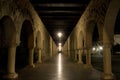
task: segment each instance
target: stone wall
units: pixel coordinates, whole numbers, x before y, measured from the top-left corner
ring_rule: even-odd
[[[6,47],[11,46],[11,44],[19,46],[21,44],[21,40],[20,40],[23,24],[26,21],[30,22],[26,25],[24,27],[28,28],[26,32],[27,32],[31,25],[32,28],[32,33],[29,33],[33,35],[33,38],[30,39],[30,46],[34,47],[35,49],[36,45],[36,41],[38,31],[40,34],[40,43],[39,41],[40,46],[39,47],[42,51],[43,52],[42,55],[43,60],[46,60],[50,55],[50,36],[44,25],[41,20],[37,13],[34,9],[30,2],[28,1],[30,0],[0,0],[0,25],[1,23],[0,27],[3,25],[4,25],[2,30],[2,28],[0,28],[0,30],[2,32],[0,32],[2,39],[0,39],[0,44],[2,44],[1,47]],[[7,20],[2,19],[5,17],[6,17],[10,18],[12,23],[14,26],[15,27],[10,26],[12,25],[8,23]],[[10,35],[8,34],[12,32],[15,32],[13,33],[12,34],[12,35]],[[15,39],[12,38],[13,37],[13,34],[16,34],[14,36]],[[4,39],[3,35],[4,36],[6,35],[5,39]],[[11,42],[11,38],[13,40],[13,42]],[[7,26],[6,29],[4,27],[5,26]],[[3,31],[5,29],[5,31],[5,32]],[[6,34],[4,33],[6,32],[7,32]]]

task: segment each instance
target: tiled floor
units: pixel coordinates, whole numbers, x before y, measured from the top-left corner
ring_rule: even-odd
[[[52,59],[49,60],[49,61],[42,64],[36,64],[36,67],[34,68],[27,68],[27,67],[18,72],[19,76],[17,80],[100,80],[101,72],[98,71],[94,69],[89,69],[85,68],[83,64],[79,64],[72,62],[67,58],[63,55],[62,54],[58,54],[57,56]]]

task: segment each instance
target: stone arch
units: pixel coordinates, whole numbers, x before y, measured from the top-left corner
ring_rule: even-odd
[[[116,1],[111,1],[111,2],[108,8],[105,18],[104,29],[103,28],[104,34],[104,36],[103,37],[106,42],[114,43],[112,42],[114,41],[113,38],[114,34],[115,24],[119,10],[120,10],[120,4],[119,6],[120,1],[118,0],[114,0]]]
[[[99,41],[99,32],[97,24],[95,24],[93,29],[92,36],[92,42],[96,42]]]
[[[116,18],[115,23],[114,30],[114,34],[120,34],[120,8]]]
[[[6,71],[8,66],[7,67],[8,63],[8,54],[9,56],[8,51],[9,47],[14,46],[16,47],[17,46],[16,39],[16,28],[14,23],[11,17],[6,15],[4,16],[0,19],[0,64],[1,62],[0,69],[1,69]]]
[[[17,44],[16,43],[16,28],[12,19],[10,19],[12,18],[8,16],[4,16],[0,21],[0,27],[1,25],[0,29],[1,31],[0,32],[1,36],[0,34],[1,40],[2,45],[0,46],[6,46],[7,47],[13,45]],[[4,35],[4,36],[3,37],[3,35]]]
[[[111,47],[114,41],[114,32],[115,24],[119,10],[120,10],[120,4],[119,6],[120,0],[112,0],[109,5],[105,18],[105,20],[103,30],[103,37],[104,51],[104,55],[103,53],[104,59],[103,58],[104,64],[104,74],[103,78],[106,79],[114,79],[114,77],[112,73],[112,69],[111,65],[112,67],[111,60]]]
[[[100,29],[103,29],[103,26],[98,26],[100,25],[95,24],[92,35],[92,53],[96,55],[97,55],[102,56],[103,50],[103,38],[102,40],[103,35],[103,31]],[[96,53],[97,53],[98,54],[96,54]]]
[[[90,48],[92,47],[92,40],[94,28],[96,24],[97,23],[93,20],[91,21],[89,21],[86,26],[87,27],[86,30],[86,39],[85,37],[86,41],[86,46]]]
[[[99,29],[100,26],[98,26],[96,21],[95,20],[91,20],[87,22],[86,27],[85,41],[85,46],[86,50],[85,48],[86,58],[86,64],[89,66],[91,66],[91,56],[93,44],[93,40],[94,42],[93,37],[94,37],[98,38],[97,40],[96,38],[96,41],[100,41],[99,40],[99,36],[100,30],[99,31],[100,27]],[[97,35],[93,35],[96,34],[97,33]]]
[[[94,42],[98,41],[99,43],[100,39],[101,41],[100,36],[104,36],[100,34],[102,34],[101,28],[102,30],[101,26],[98,25],[96,21],[92,20],[88,22],[86,26],[87,26],[86,31],[86,35],[85,39],[86,43],[86,47],[87,46],[94,44],[91,42]],[[91,45],[91,47],[92,47],[92,46]]]
[[[119,10],[116,20],[114,30],[114,41],[112,49],[112,52],[113,50],[112,54],[118,54],[120,51],[120,40],[119,42],[120,34],[120,10]]]
[[[16,63],[18,67],[19,68],[26,67],[24,66],[28,65],[29,55],[29,49],[35,48],[34,47],[34,34],[32,24],[29,20],[25,20],[22,25],[20,36],[20,43],[18,47],[17,48],[17,52],[16,50],[17,53],[16,58],[17,56],[17,60]]]

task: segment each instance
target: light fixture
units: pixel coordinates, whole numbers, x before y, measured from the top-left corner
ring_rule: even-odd
[[[93,47],[92,50],[95,51],[95,47]]]
[[[101,46],[99,46],[99,50],[103,50],[103,47]]]
[[[58,37],[62,37],[62,33],[60,32],[56,35],[58,35]]]
[[[60,46],[58,46],[58,50],[61,51],[62,49],[62,47]]]
[[[61,43],[57,44],[60,46],[63,44]]]

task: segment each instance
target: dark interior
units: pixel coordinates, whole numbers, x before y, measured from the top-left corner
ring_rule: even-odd
[[[62,32],[63,34],[61,41],[64,44],[71,32],[77,23],[77,22],[80,18],[85,9],[90,1],[91,0],[30,0],[30,1],[39,15],[45,26],[48,31],[53,38],[56,43],[56,45],[59,41],[59,39],[57,35],[58,32]]]

